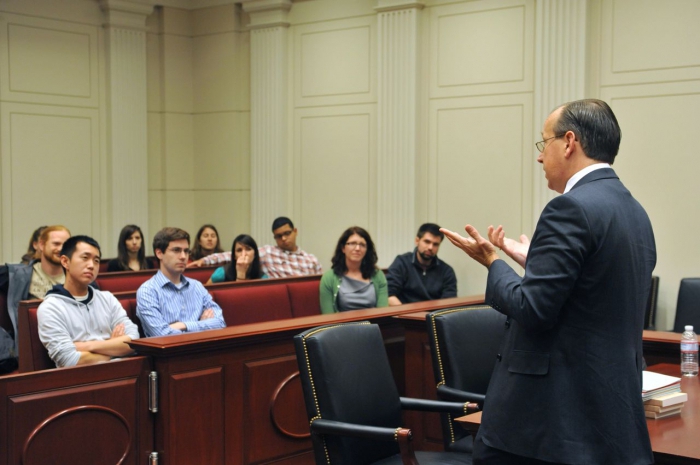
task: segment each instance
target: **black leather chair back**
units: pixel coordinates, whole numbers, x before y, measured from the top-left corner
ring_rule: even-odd
[[[700,330],[700,278],[685,278],[681,280],[678,297],[676,313],[673,332],[683,333],[685,325],[693,325],[696,333]]]
[[[295,336],[294,341],[307,411],[311,423],[317,418],[393,428],[401,424],[401,408],[399,395],[392,374],[379,326],[365,322],[358,322],[339,325],[331,325],[312,329]],[[317,464],[366,464],[397,454],[399,450],[398,445],[392,442],[380,442],[366,439],[326,435],[321,437],[312,433],[312,440]]]
[[[438,395],[442,400],[463,401],[468,400],[482,403],[485,396],[505,329],[506,317],[489,306],[480,305],[453,309],[440,310],[429,313],[426,317],[427,321],[435,379],[438,386]],[[453,422],[451,415],[442,415],[443,436],[446,450],[465,451],[471,450],[471,445],[464,430]],[[439,389],[442,385],[464,392],[464,397],[447,395]]]

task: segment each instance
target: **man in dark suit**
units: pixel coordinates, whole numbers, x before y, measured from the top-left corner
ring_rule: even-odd
[[[519,241],[506,238],[501,227],[488,229],[489,240],[484,239],[472,225],[466,225],[467,237],[443,229],[448,239],[488,269],[486,302],[507,316],[505,335],[488,390],[480,430],[474,445],[474,464],[607,464],[644,465],[654,463],[641,398],[642,336],[645,302],[657,256],[650,218],[610,168],[618,151],[621,134],[616,118],[607,104],[597,100],[574,101],[555,110],[544,123],[541,142],[536,143],[549,187],[562,195],[549,202],[542,213],[530,244],[523,235]],[[522,278],[505,262],[498,258],[497,247],[526,269]]]

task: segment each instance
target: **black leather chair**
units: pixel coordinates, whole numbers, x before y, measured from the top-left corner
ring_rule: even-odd
[[[661,279],[657,276],[652,276],[651,285],[646,308],[644,324],[644,329],[648,329],[651,330],[655,329],[655,320],[658,296],[659,280]]]
[[[434,311],[426,315],[435,378],[437,385],[437,394],[440,399],[448,401],[483,403],[506,325],[506,317],[489,306],[481,305]],[[472,451],[472,439],[463,428],[454,422],[453,415],[447,413],[441,415],[445,451]]]
[[[295,347],[307,412],[309,419],[316,464],[351,465],[376,464],[472,464],[471,454],[443,452],[413,452],[410,430],[402,427],[401,409],[448,411],[456,415],[467,413],[467,404],[403,398],[399,396],[391,371],[379,326],[365,322],[344,324],[324,326],[308,330],[294,337]]]
[[[683,333],[685,325],[693,325],[696,332],[700,329],[700,278],[685,278],[681,280],[678,297],[674,326],[673,331],[679,333]]]

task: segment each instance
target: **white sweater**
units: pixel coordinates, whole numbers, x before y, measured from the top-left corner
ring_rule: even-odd
[[[89,287],[89,297],[85,303],[77,302],[62,286],[56,285],[46,296],[44,300],[39,306],[37,315],[40,339],[48,351],[49,355],[58,367],[75,366],[81,357],[73,342],[82,342],[94,340],[106,340],[110,338],[114,327],[120,323],[124,324],[126,334],[133,340],[139,337],[138,328],[128,317],[125,311],[119,302],[110,292],[94,290]]]

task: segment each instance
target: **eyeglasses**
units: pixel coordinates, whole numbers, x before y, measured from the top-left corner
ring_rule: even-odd
[[[561,137],[565,135],[565,133],[563,134],[559,134],[535,143],[535,145],[539,152],[542,153],[546,147],[546,143],[547,141]]]
[[[189,256],[191,253],[191,249],[187,248],[184,249],[179,247],[171,247],[173,248],[168,248],[167,251],[171,251],[172,252],[176,255],[179,255],[184,252],[185,254]]]
[[[365,249],[367,248],[367,244],[366,243],[352,242],[347,242],[345,245],[352,249],[354,249],[358,247],[361,249]]]
[[[280,240],[283,238],[289,237],[293,232],[293,230],[289,230],[282,233],[276,234],[273,235],[273,236],[275,240]]]

